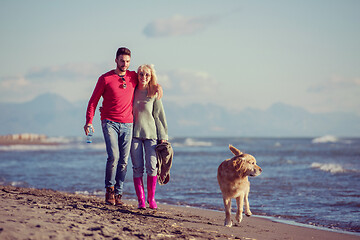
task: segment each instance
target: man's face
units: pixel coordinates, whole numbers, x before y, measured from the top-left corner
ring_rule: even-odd
[[[117,65],[117,67],[120,71],[121,72],[127,72],[125,71],[129,68],[130,64],[130,60],[132,58],[128,55],[119,55],[115,60],[115,61]]]

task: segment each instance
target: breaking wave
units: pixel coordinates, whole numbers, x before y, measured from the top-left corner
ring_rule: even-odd
[[[326,135],[321,137],[315,138],[311,141],[313,142],[311,143],[333,143],[338,141],[338,139],[334,136],[330,135]]]
[[[33,145],[19,144],[17,145],[12,145],[4,146],[0,146],[0,151],[49,151],[62,150],[68,148],[70,148],[63,145]]]
[[[347,169],[343,168],[340,164],[330,163],[321,163],[315,162],[311,164],[311,166],[312,168],[316,168],[326,172],[335,173],[343,173],[348,171]]]
[[[58,142],[54,142],[42,144],[27,144],[5,145],[0,145],[0,151],[17,151],[21,152],[26,151],[58,151],[70,149],[75,149],[82,150],[86,149],[97,150],[104,150],[105,148],[105,144],[102,140],[102,142],[94,142],[90,144],[86,143],[83,141],[69,141],[65,139],[62,140],[58,139],[59,140]]]
[[[199,146],[203,147],[207,147],[212,146],[212,142],[204,141],[195,140],[191,138],[186,138],[183,143],[179,142],[175,143],[172,145],[179,147],[199,147]]]

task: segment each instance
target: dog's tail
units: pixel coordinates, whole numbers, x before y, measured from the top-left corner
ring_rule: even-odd
[[[230,144],[229,143],[229,148],[230,150],[235,156],[243,154],[242,152]]]

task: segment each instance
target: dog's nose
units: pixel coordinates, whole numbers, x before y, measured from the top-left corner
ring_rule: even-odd
[[[262,172],[262,170],[263,169],[259,168],[259,171]]]

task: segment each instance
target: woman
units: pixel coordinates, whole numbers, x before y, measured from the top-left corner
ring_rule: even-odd
[[[132,145],[131,146],[131,156],[133,167],[133,177],[135,190],[138,198],[138,209],[146,209],[143,179],[144,167],[144,151],[145,153],[145,167],[147,175],[147,192],[148,196],[147,200],[151,209],[157,209],[157,205],[155,199],[155,194],[157,179],[157,159],[155,150],[157,143],[166,142],[168,138],[167,129],[167,124],[162,103],[157,97],[156,89],[157,83],[157,78],[153,65],[140,65],[137,71],[138,75],[138,84],[134,95],[133,110],[134,120]]]

